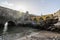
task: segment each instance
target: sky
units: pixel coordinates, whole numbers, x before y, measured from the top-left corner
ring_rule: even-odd
[[[53,13],[59,10],[60,8],[60,0],[0,0],[0,6],[6,7],[12,9],[25,12],[28,11],[29,11],[30,14],[38,15],[42,15],[40,14],[44,15]]]

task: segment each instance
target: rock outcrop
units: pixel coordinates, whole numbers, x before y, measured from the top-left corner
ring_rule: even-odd
[[[58,16],[60,22],[60,10],[58,10],[55,14],[54,12],[54,16]]]

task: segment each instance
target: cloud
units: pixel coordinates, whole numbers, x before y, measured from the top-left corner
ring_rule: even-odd
[[[2,2],[1,1],[0,5],[6,7],[12,7],[13,5],[13,4],[6,1]]]

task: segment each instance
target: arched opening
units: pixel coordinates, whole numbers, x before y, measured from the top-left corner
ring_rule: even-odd
[[[13,30],[16,25],[15,22],[11,21],[8,21],[8,27],[7,31],[9,32]]]
[[[7,22],[4,23],[6,24],[0,24],[0,35],[5,32],[7,31],[11,31],[16,25],[15,22],[11,21],[7,21]]]
[[[16,26],[15,22],[12,21],[8,21],[8,26]]]
[[[16,25],[15,22],[11,21],[6,21],[8,22],[5,22],[4,27],[4,29],[3,29],[5,33],[7,31],[8,32],[12,30]]]

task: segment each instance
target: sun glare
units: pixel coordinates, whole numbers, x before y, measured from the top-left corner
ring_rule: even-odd
[[[21,11],[19,12],[24,12],[28,11],[28,8],[25,6],[20,5],[16,7],[15,8],[15,9]]]

